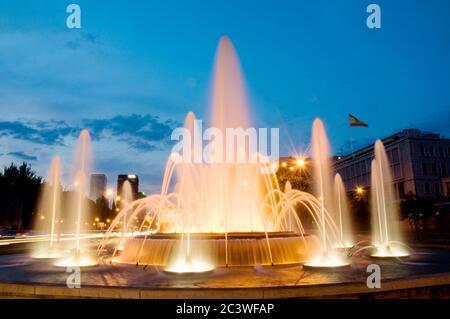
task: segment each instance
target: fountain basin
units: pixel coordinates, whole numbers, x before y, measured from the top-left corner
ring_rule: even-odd
[[[224,233],[194,233],[190,235],[191,247],[201,247],[202,256],[207,256],[209,263],[217,267],[232,266],[253,266],[258,264],[263,265],[301,263],[309,259],[308,249],[313,251],[317,241],[312,235],[306,236],[304,240],[299,234],[288,232],[276,232],[268,233],[268,241],[265,232],[241,232],[237,233],[228,233],[226,242]],[[162,266],[173,264],[173,256],[181,239],[181,234],[171,233],[158,233],[150,236],[144,241],[144,236],[139,236],[127,239],[124,244],[124,250],[112,262],[128,264],[136,264],[139,250],[143,249],[138,264],[148,264]],[[197,251],[193,251],[194,256]]]

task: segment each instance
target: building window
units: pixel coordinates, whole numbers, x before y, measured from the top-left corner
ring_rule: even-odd
[[[439,183],[435,183],[435,193],[440,193],[440,184]]]
[[[427,174],[428,172],[427,167],[427,163],[422,163],[422,170],[423,174]]]
[[[394,148],[392,151],[392,163],[398,163],[399,161],[399,152],[398,148]]]
[[[434,152],[434,148],[435,147],[431,146],[429,148],[429,154],[430,156],[434,156],[435,155]]]
[[[403,198],[405,197],[405,193],[404,184],[405,183],[401,182],[397,184],[398,186],[398,192],[399,198]]]
[[[436,163],[432,163],[431,166],[431,170],[432,174],[437,174],[437,170]]]
[[[424,183],[424,187],[425,193],[429,194],[430,192],[430,187],[429,183]]]
[[[450,196],[450,182],[447,182],[446,185],[446,195],[449,196]]]
[[[425,157],[426,155],[427,157],[427,150],[425,146],[420,146],[421,151],[421,155]]]
[[[393,173],[394,179],[400,179],[402,176],[401,167],[399,163],[393,166],[393,171],[392,169]]]
[[[439,147],[439,155],[440,157],[444,157],[444,148],[443,147]]]
[[[441,163],[441,170],[442,174],[447,174],[447,167],[445,163]]]

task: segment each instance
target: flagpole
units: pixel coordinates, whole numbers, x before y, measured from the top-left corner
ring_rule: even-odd
[[[350,143],[352,156],[353,160],[355,158],[354,153],[353,144],[351,130],[351,125],[350,128]]]

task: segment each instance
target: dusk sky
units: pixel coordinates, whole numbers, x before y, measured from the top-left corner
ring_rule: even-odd
[[[253,122],[255,127],[280,127],[281,155],[301,153],[308,147],[312,121],[316,116],[324,119],[334,154],[348,154],[350,134],[357,148],[405,128],[417,128],[450,136],[450,1],[441,0],[377,1],[342,0],[338,1],[189,0],[181,1],[129,1],[0,0],[0,166],[28,161],[39,174],[44,175],[53,155],[60,155],[68,174],[77,133],[83,128],[90,130],[93,140],[94,171],[108,174],[108,182],[114,188],[118,173],[135,173],[140,176],[141,188],[147,192],[158,191],[164,163],[170,151],[170,136],[172,129],[180,124],[188,111],[194,111],[198,118],[206,120],[215,51],[220,37],[228,34],[238,52],[247,84]],[[381,5],[382,29],[368,29],[366,8],[371,2]],[[68,29],[66,8],[72,2],[81,6],[82,29]],[[368,128],[348,128],[348,113],[368,123]]]

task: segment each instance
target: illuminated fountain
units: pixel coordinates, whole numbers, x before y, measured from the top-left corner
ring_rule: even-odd
[[[230,162],[223,160],[230,152],[228,140],[224,144],[216,143],[218,136],[229,128],[251,128],[243,79],[234,46],[226,36],[220,40],[216,58],[211,106],[211,126],[220,132],[206,137],[213,142],[204,147],[202,139],[202,128],[192,112],[187,115],[184,124],[188,149],[183,148],[183,152],[174,151],[168,158],[165,169],[160,193],[137,200],[124,207],[112,223],[98,249],[98,254],[112,263],[161,266],[168,273],[201,273],[210,271],[216,267],[269,265],[307,262],[322,245],[315,235],[307,233],[297,213],[298,208],[304,209],[313,219],[321,236],[328,238],[338,237],[338,229],[327,210],[316,197],[311,194],[293,189],[287,184],[285,191],[280,190],[276,174],[277,163],[268,160],[267,154],[257,153],[248,146],[240,148],[237,144],[231,144],[232,154],[243,154],[246,160],[241,162],[236,157]],[[119,249],[122,243],[113,239],[119,231],[124,239],[123,250]],[[126,220],[126,228],[120,227],[120,222]],[[248,161],[256,157],[260,161]],[[342,265],[333,263],[327,266]]]
[[[348,201],[344,184],[340,174],[336,174],[334,178],[334,189],[335,207],[337,214],[336,219],[336,223],[339,229],[339,239],[340,243],[336,246],[339,248],[350,248],[354,246],[353,231],[351,226],[351,222],[350,213],[348,205]]]
[[[118,197],[118,204],[119,202],[123,204],[123,206],[127,206],[134,201],[133,196],[132,188],[130,183],[127,179],[123,184],[120,192],[121,196]],[[127,214],[123,214],[123,220],[119,222],[122,224],[122,232],[119,245],[118,246],[118,250],[123,250],[123,246],[125,241],[127,229]]]
[[[371,165],[371,186],[372,192],[371,205],[372,227],[372,245],[375,246],[372,257],[405,257],[410,255],[405,244],[403,243],[399,225],[399,207],[395,200],[390,166],[383,143],[379,140],[377,140],[374,147],[375,157]]]
[[[75,152],[73,167],[73,193],[66,205],[67,209],[67,213],[65,226],[65,230],[74,235],[74,240],[65,241],[64,248],[68,253],[55,263],[56,266],[65,267],[75,267],[92,266],[97,264],[96,258],[93,258],[89,253],[82,238],[82,232],[86,229],[85,225],[89,225],[90,218],[86,205],[86,201],[88,186],[88,178],[90,171],[91,149],[91,142],[88,130],[83,130],[79,136]]]
[[[321,243],[320,248],[305,266],[310,267],[337,267],[349,265],[349,261],[336,248],[345,246],[342,223],[339,218],[342,214],[342,210],[337,210],[335,203],[342,203],[340,195],[337,201],[333,187],[330,158],[331,158],[330,149],[326,132],[323,124],[320,119],[315,119],[312,128],[312,139],[313,181],[314,193],[319,200],[320,222],[319,221]],[[339,229],[336,225],[340,225]]]
[[[33,258],[44,259],[61,258],[61,253],[58,246],[59,245],[57,234],[59,229],[61,208],[61,165],[59,156],[55,156],[51,162],[47,180],[42,189],[39,203],[38,214],[36,221],[36,230],[42,234],[42,241],[36,245],[33,254]]]

